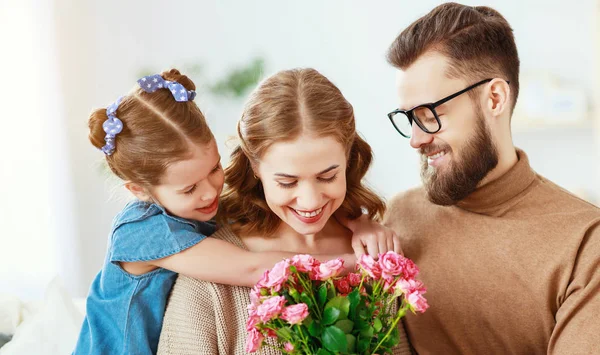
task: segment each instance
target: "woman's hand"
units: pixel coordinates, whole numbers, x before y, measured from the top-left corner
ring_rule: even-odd
[[[389,251],[393,251],[403,255],[399,239],[393,230],[376,222],[369,219],[366,214],[355,220],[351,220],[339,221],[353,232],[352,245],[357,258],[364,254],[368,254],[377,260],[378,255]]]

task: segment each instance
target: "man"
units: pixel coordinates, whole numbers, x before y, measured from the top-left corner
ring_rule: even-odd
[[[447,3],[437,7],[404,30],[389,47],[388,60],[397,70],[397,89],[399,108],[388,115],[400,134],[410,139],[410,144],[421,155],[423,187],[400,194],[391,201],[384,223],[401,236],[404,253],[419,265],[430,308],[423,314],[407,316],[405,320],[410,342],[420,354],[600,354],[600,209],[572,195],[533,171],[524,152],[514,147],[509,123],[519,93],[519,60],[511,27],[498,12],[490,8]]]

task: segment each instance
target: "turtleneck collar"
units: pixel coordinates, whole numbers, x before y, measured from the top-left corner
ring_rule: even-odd
[[[478,188],[464,199],[458,202],[456,206],[462,209],[476,213],[494,215],[507,207],[512,206],[512,202],[526,190],[536,179],[536,173],[531,169],[527,155],[521,149],[516,149],[518,160],[516,164],[506,173],[492,182]]]

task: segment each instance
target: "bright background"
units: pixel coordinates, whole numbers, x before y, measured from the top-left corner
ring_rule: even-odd
[[[342,0],[268,1],[133,1],[0,0],[0,63],[2,71],[0,127],[0,291],[32,299],[42,297],[45,286],[58,273],[73,296],[85,296],[90,283],[102,264],[111,220],[128,199],[117,182],[108,178],[102,166],[102,154],[87,141],[87,118],[92,108],[104,107],[133,86],[140,73],[155,72],[174,66],[186,71],[200,88],[197,102],[207,116],[227,164],[225,140],[232,135],[245,97],[223,97],[203,89],[256,58],[265,59],[264,76],[291,67],[314,67],[331,79],[355,107],[359,130],[373,147],[376,159],[368,180],[385,198],[420,184],[417,154],[391,127],[385,114],[395,108],[394,69],[385,62],[385,51],[399,31],[442,1],[383,1],[371,2]],[[600,202],[599,166],[600,117],[595,109],[599,101],[599,3],[594,0],[564,1],[495,0],[485,3],[499,10],[513,26],[522,63],[522,92],[514,120],[514,143],[528,152],[533,167],[542,174],[593,203]]]

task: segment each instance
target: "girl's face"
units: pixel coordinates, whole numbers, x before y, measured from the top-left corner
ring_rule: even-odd
[[[341,205],[346,195],[346,155],[343,145],[331,137],[314,137],[303,135],[297,139],[287,142],[278,142],[269,147],[259,162],[257,174],[262,183],[266,201],[270,209],[284,222],[301,235],[313,235],[322,230],[329,219]]]
[[[183,218],[200,221],[208,221],[216,215],[218,208],[218,200],[224,184],[224,173],[220,161],[220,156],[214,138],[209,144],[196,146],[193,150],[190,158],[171,164],[167,168],[160,185],[153,187],[150,192],[155,199],[168,211],[172,214]]]

